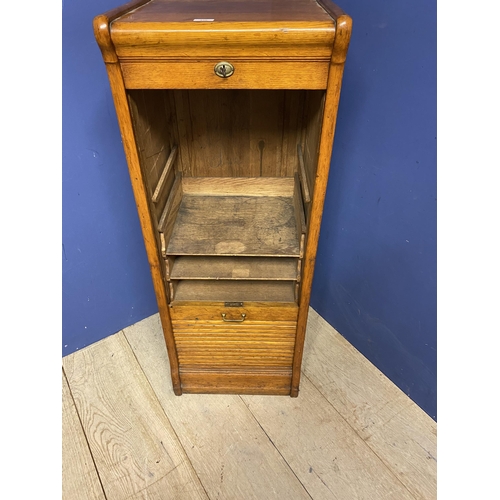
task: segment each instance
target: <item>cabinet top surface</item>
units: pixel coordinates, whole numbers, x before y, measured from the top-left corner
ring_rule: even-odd
[[[333,20],[315,0],[153,0],[119,18],[119,23],[171,23],[226,22],[243,23],[248,22],[252,23],[259,22],[269,23],[292,22],[307,22],[333,25]]]

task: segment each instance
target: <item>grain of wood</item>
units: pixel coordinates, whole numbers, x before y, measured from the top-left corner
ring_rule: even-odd
[[[317,168],[319,148],[319,142],[322,126],[325,92],[318,91],[316,92],[307,92],[304,115],[304,134],[302,151],[304,168],[306,175],[305,175],[309,188],[309,195],[311,199],[313,195]],[[308,202],[307,207],[310,207]]]
[[[282,177],[286,172],[286,158],[284,158],[282,145],[285,137],[288,133],[284,122],[285,100],[289,90],[257,90],[251,91],[245,90],[246,106],[243,111],[248,117],[249,143],[245,145],[249,150],[249,162],[256,175],[267,178]],[[239,174],[241,176],[247,176],[248,167],[244,165]]]
[[[168,255],[187,255],[268,256],[299,257],[299,240],[296,228],[295,214],[292,197],[240,196],[204,196],[184,195],[167,249]]]
[[[417,498],[433,499],[436,494],[437,459],[436,444],[436,423],[312,309],[309,318],[303,368],[304,372],[336,409],[377,454],[391,469]]]
[[[176,291],[177,287],[177,282],[173,282],[172,281],[168,282],[169,298],[170,302],[172,302],[175,298]]]
[[[207,61],[199,62],[177,61],[159,62],[155,61],[145,62],[122,62],[122,66],[125,85],[127,89],[162,89],[166,88],[187,89],[325,89],[327,85],[329,62],[325,61],[282,61],[277,59],[273,61],[234,61],[235,73],[227,78],[221,78],[214,73],[214,66],[219,62],[218,58]]]
[[[179,281],[175,293],[174,300],[181,301],[209,301],[232,302],[263,301],[291,303],[295,301],[293,282],[285,281],[250,281],[240,280],[236,281],[222,280],[217,281],[201,280],[185,280]]]
[[[332,148],[334,138],[345,60],[352,30],[352,20],[339,8],[332,4],[333,8],[328,10],[336,24],[336,33],[328,79],[328,86],[325,95],[316,174],[314,180],[312,200],[308,212],[308,229],[303,271],[300,292],[297,334],[293,367],[291,397],[297,397],[299,389],[304,342],[317,251],[326,190],[328,181]]]
[[[221,367],[216,370],[212,369],[188,368],[182,369],[181,374],[183,393],[188,394],[261,394],[289,396],[291,383],[291,367],[280,367],[266,368],[249,366],[242,369]]]
[[[306,377],[301,382],[301,391],[299,399],[270,396],[241,396],[243,400],[269,437],[312,497],[320,499],[410,500],[414,498],[370,448],[329,403]]]
[[[263,2],[244,3],[240,2],[155,2],[122,17],[113,23],[111,32],[112,42],[120,58],[136,57],[170,57],[174,58],[218,56],[285,57],[318,58],[329,59],[335,35],[335,23],[313,0],[288,2],[274,1],[270,6]],[[193,22],[196,16],[215,18],[217,22]]]
[[[158,230],[163,233],[166,241],[168,241],[174,224],[176,215],[182,200],[182,181],[181,174],[176,174],[175,181],[170,192],[158,223]]]
[[[157,315],[126,329],[125,333],[135,354],[185,449],[210,498],[233,500],[238,499],[311,499],[309,496],[238,396],[188,395],[176,399],[169,387],[168,360]]]
[[[183,179],[183,192],[188,195],[221,196],[271,196],[292,197],[294,194],[294,177],[228,177],[187,177]]]
[[[162,191],[165,187],[165,182],[167,177],[171,170],[173,171],[173,164],[176,158],[178,149],[175,145],[171,150],[171,151],[164,166],[163,170],[159,179],[152,197],[152,201],[155,203],[158,202]]]
[[[304,210],[303,200],[301,192],[299,176],[296,172],[295,176],[294,197],[294,207],[296,220],[297,230],[297,234],[301,235],[305,234],[307,229]]]
[[[62,381],[62,500],[105,500],[105,496],[82,428],[66,379],[63,374]]]
[[[205,493],[185,453],[123,334],[119,333],[63,359],[64,368],[101,480],[106,486],[106,496],[108,500],[129,498],[182,499],[207,498]]]
[[[311,200],[309,185],[309,181],[305,170],[304,161],[302,150],[302,146],[298,143],[297,148],[299,163],[299,172],[304,200],[305,203],[309,203]]]
[[[247,320],[237,325],[231,322],[222,321],[220,313],[218,319],[213,321],[173,321],[173,325],[178,331],[182,329],[189,331],[190,337],[194,337],[198,332],[213,332],[214,341],[217,337],[217,333],[231,333],[241,335],[246,335],[250,332],[272,338],[277,339],[285,332],[292,340],[294,337],[294,329],[297,322],[291,321],[271,321]],[[228,307],[224,313],[229,318],[241,318],[242,314],[232,311]]]
[[[130,177],[136,203],[154,288],[164,332],[164,336],[169,355],[173,388],[176,393],[180,394],[180,381],[178,373],[178,366],[170,320],[167,295],[164,283],[161,261],[161,255],[158,247],[159,241],[156,223],[156,215],[152,209],[147,186],[141,165],[140,157],[134,134],[133,123],[126,90],[124,86],[122,74],[110,39],[109,30],[110,22],[128,9],[143,2],[139,0],[121,9],[116,9],[105,15],[97,16],[94,20],[94,32],[101,49],[105,61],[121,134]]]
[[[176,258],[170,276],[171,279],[236,280],[297,280],[297,259],[291,258],[241,257],[222,257],[185,256]]]
[[[166,256],[164,257],[165,269],[165,276],[166,280],[170,281],[170,277],[173,266],[173,265],[175,261],[174,257]]]
[[[166,171],[162,168],[168,161],[168,157],[176,141],[176,128],[174,124],[173,110],[164,108],[164,91],[159,90],[146,92],[142,90],[128,91],[127,95],[132,117],[135,138],[140,159],[141,169],[145,179],[149,197],[157,204],[151,207],[152,211],[159,217],[175,177],[173,171]],[[155,195],[155,191],[163,172],[165,176],[162,181],[162,192]]]
[[[224,321],[222,317],[217,321],[173,321],[174,334],[181,370],[197,368],[215,369],[225,367],[240,370],[247,367],[259,367],[264,369],[276,367],[285,367],[291,369],[295,340],[296,322],[273,322],[249,321],[237,322],[244,316],[233,312],[228,308],[225,314],[230,322]]]
[[[283,129],[281,161],[281,176],[286,176],[293,177],[297,171],[298,165],[297,151],[296,146],[301,140],[302,135],[305,95],[311,91],[300,90],[288,91],[284,91]]]
[[[159,234],[160,242],[160,248],[161,254],[164,259],[166,259],[166,242],[164,233],[160,232]]]
[[[203,322],[216,321],[220,321],[221,313],[230,311],[235,314],[245,313],[248,322],[256,321],[261,322],[266,322],[268,321],[284,323],[293,322],[294,325],[297,319],[298,309],[297,304],[291,304],[267,303],[263,302],[257,303],[246,303],[241,306],[233,306],[227,307],[224,302],[216,303],[210,301],[205,303],[192,304],[186,303],[180,304],[172,304],[171,310],[172,321],[178,323],[184,321],[198,321]]]
[[[289,22],[306,20],[317,23],[324,22],[331,24],[331,20],[324,10],[320,8],[314,0],[275,0],[271,5],[268,1],[256,0],[250,4],[246,1],[236,0],[211,0],[211,2],[192,0],[177,2],[155,2],[151,5],[136,9],[120,18],[120,22],[126,23],[149,22],[182,22],[184,26],[195,18],[207,18],[216,14],[217,23],[233,22],[237,23],[262,21],[273,22],[284,20]],[[201,26],[205,28],[210,25],[215,30],[214,24],[201,22]],[[198,21],[195,26],[200,26]]]
[[[177,90],[173,91],[180,141],[179,147],[184,177],[278,177],[287,172],[282,160],[282,143],[284,134],[293,134],[284,122],[284,99],[288,92],[300,92],[302,91],[238,90],[200,90]],[[293,170],[288,175],[293,175]]]

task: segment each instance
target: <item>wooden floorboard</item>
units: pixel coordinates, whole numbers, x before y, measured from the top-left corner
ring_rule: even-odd
[[[310,497],[239,397],[230,395],[185,395],[178,397],[173,394],[168,366],[168,360],[158,316],[154,316],[125,330],[125,334],[144,371],[186,451],[210,498],[231,500],[250,499],[309,499]]]
[[[63,363],[73,396],[71,423],[64,433],[75,436],[71,455],[66,450],[64,460],[66,484],[87,496],[67,493],[64,499],[104,498],[116,500],[135,499],[282,499],[396,499],[418,499],[431,500],[436,498],[436,423],[426,414],[327,323],[311,308],[306,338],[301,389],[298,398],[273,396],[173,395],[167,354],[157,314],[115,335],[64,358]],[[83,465],[75,465],[75,452]],[[78,481],[90,482],[77,487]]]
[[[207,497],[184,451],[122,332],[120,332],[63,359],[64,370],[98,471],[108,500],[143,499],[202,499]]]
[[[431,499],[436,498],[437,476],[436,423],[406,395],[365,358],[319,315],[314,310],[310,309],[304,354],[303,371],[317,388],[399,479],[416,498]]]
[[[62,500],[104,500],[105,498],[93,460],[66,380],[63,374],[62,382]]]
[[[309,381],[305,376],[301,381],[300,398],[285,398],[277,396],[241,396],[269,437],[313,498],[322,499],[410,500],[414,498],[360,437]]]

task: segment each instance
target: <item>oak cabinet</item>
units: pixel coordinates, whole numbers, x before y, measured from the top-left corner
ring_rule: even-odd
[[[302,355],[314,266],[331,155],[342,76],[351,30],[351,19],[329,0],[278,0],[260,1],[218,0],[139,0],[94,18],[94,31],[107,68],[159,308],[175,393],[229,393],[298,395]]]

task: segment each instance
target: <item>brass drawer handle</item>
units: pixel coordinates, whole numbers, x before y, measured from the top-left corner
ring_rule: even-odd
[[[242,322],[246,319],[246,315],[245,313],[241,313],[241,318],[243,319],[227,319],[226,317],[226,313],[221,313],[221,314],[223,321],[228,322]]]
[[[216,75],[222,78],[227,78],[231,76],[234,72],[234,68],[233,65],[228,62],[224,61],[217,63],[214,68],[214,71]]]

